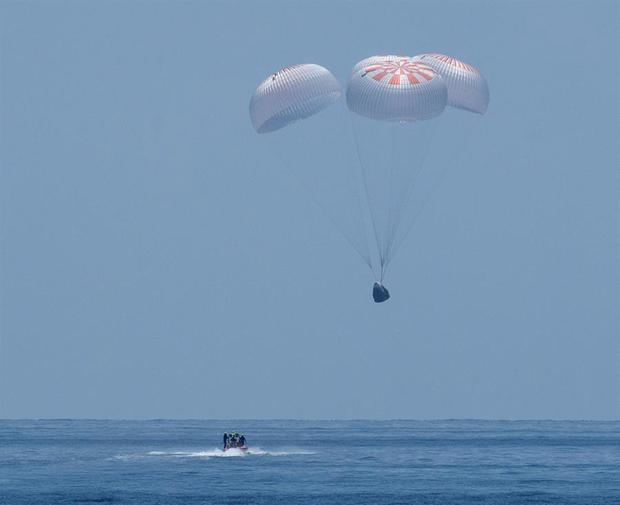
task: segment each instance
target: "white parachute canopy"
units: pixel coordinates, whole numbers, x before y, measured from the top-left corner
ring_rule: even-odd
[[[266,133],[280,129],[298,120],[308,118],[336,102],[341,97],[341,87],[336,79],[329,70],[319,65],[313,64],[301,64],[286,67],[272,74],[259,85],[251,99],[250,106],[250,115],[253,126],[258,133]]]
[[[427,53],[415,56],[414,60],[430,67],[444,79],[448,92],[448,105],[480,114],[486,113],[489,101],[489,92],[486,80],[480,71],[471,65],[452,57],[437,53]]]

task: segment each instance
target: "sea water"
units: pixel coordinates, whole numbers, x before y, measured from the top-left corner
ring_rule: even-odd
[[[336,504],[495,504],[499,505],[522,504],[603,505],[620,504],[620,422],[494,421],[246,421],[157,420],[147,421],[59,420],[0,420],[0,504],[105,504]],[[222,434],[227,430],[246,434],[250,451],[221,451]]]

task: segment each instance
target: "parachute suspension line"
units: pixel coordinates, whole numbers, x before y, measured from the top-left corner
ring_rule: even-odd
[[[342,231],[341,227],[336,220],[319,200],[319,199],[314,196],[311,188],[307,184],[302,181],[300,181],[305,190],[309,195],[311,199],[323,212],[328,218],[334,227],[360,257],[372,272],[372,263],[369,255],[365,255],[360,249],[346,233]]]
[[[372,264],[369,256],[363,254],[359,249],[347,235],[340,230],[340,228],[335,220],[329,213],[325,212],[335,229],[337,229],[349,244],[358,254],[372,272]]]
[[[359,251],[357,251],[363,259],[370,271],[374,274],[372,263],[372,258],[370,250],[370,247],[366,233],[366,229],[363,212],[363,196],[360,196],[359,179],[354,176],[355,182],[353,185],[352,193],[357,209],[357,214],[360,218],[360,229],[362,236],[362,242],[365,254],[363,254]],[[339,107],[339,121],[341,125],[344,120],[345,124],[347,120],[343,118],[343,114],[351,118],[349,111],[344,107]],[[358,174],[357,166],[353,166],[349,165],[350,170],[349,173]],[[339,129],[338,131],[334,131],[334,135],[340,133]],[[349,157],[349,164],[351,161]]]
[[[298,173],[293,170],[286,171],[294,177],[299,185],[303,188],[310,198],[311,201],[321,209],[323,213],[329,220],[336,231],[340,234],[363,261],[369,269],[375,275],[373,270],[372,259],[369,249],[368,239],[365,232],[364,222],[360,223],[358,232],[361,232],[362,240],[358,243],[350,234],[346,232],[346,228],[334,215],[330,210],[328,205],[317,196],[311,184]],[[352,195],[354,198],[356,206],[360,208],[362,204],[359,197],[359,188],[357,188]],[[333,137],[340,131],[337,123],[332,126],[333,131],[328,133]],[[290,160],[285,160],[287,165],[291,165]],[[341,120],[347,121],[341,116]],[[357,166],[353,169],[357,172]],[[362,213],[358,211],[358,216]]]
[[[370,255],[368,251],[364,251],[360,246],[355,244],[354,240],[343,230],[342,226],[332,214],[327,207],[315,194],[310,184],[302,177],[293,170],[287,170],[286,172],[296,180],[298,185],[301,186],[310,199],[316,206],[320,208],[323,213],[329,220],[334,228],[356,252],[372,272],[372,263]],[[287,159],[285,164],[289,163]],[[366,242],[366,249],[368,249]]]
[[[384,260],[381,253],[380,244],[380,240],[375,216],[373,211],[369,189],[365,164],[363,163],[361,154],[360,153],[360,149],[357,131],[355,127],[354,121],[351,113],[349,113],[349,117],[351,124],[356,152],[358,162],[361,170],[364,187],[366,201],[370,215],[372,227],[376,243],[380,258],[380,277],[383,278],[383,272]],[[374,269],[373,274],[374,276]]]
[[[427,148],[421,151],[421,158],[417,168],[412,175],[411,179],[406,185],[405,196],[403,200],[403,204],[393,224],[393,229],[391,233],[392,239],[389,245],[388,253],[391,260],[404,241],[419,214],[423,209],[430,198],[430,194],[425,196],[420,207],[414,214],[409,224],[405,226],[402,236],[399,240],[396,236],[397,232],[402,220],[404,211],[411,203],[411,199],[420,179],[420,175],[424,170],[426,166],[425,162],[431,149],[430,147],[435,131],[435,123],[432,122],[429,129],[429,138],[422,142]],[[412,126],[417,127],[418,125],[414,123]]]
[[[394,167],[399,158],[396,154],[396,131],[397,123],[392,122],[390,129],[391,137],[390,158],[388,190],[389,207],[388,208],[388,218],[386,232],[386,239],[384,245],[384,251],[383,256],[385,259],[385,268],[386,270],[390,260],[389,255],[389,248],[394,236],[395,230],[392,223],[395,209],[393,208],[401,204],[396,194],[394,196]]]
[[[458,155],[457,153],[463,149],[463,147],[469,145],[469,140],[474,129],[467,123],[468,126],[460,129],[462,133],[459,144],[460,150],[454,146],[449,150],[448,154],[443,163],[438,168],[439,172],[437,180],[433,183],[429,191],[426,192],[419,208],[412,217],[409,224],[405,228],[405,232],[398,242],[394,247],[394,252],[398,250],[404,242],[412,228],[414,223],[444,179],[449,169],[454,165],[454,161]],[[430,141],[427,144],[431,146],[425,153],[425,159],[432,149],[433,139],[435,132],[435,123],[430,131],[431,135]],[[414,188],[410,191],[413,192]]]
[[[324,211],[334,226],[358,254],[371,271],[373,271],[371,258],[364,226],[362,221],[360,227],[363,237],[362,243],[356,246],[353,240],[343,230],[341,226],[339,226],[337,221],[325,207]],[[338,125],[334,124],[332,127],[332,134],[334,137],[340,132]],[[359,207],[361,205],[359,199],[354,197],[358,195],[356,191],[353,195],[356,203]],[[343,120],[341,114],[339,122]]]

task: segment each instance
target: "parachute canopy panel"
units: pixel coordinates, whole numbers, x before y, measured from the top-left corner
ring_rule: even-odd
[[[364,59],[358,62],[352,69],[351,74],[353,74],[360,70],[362,70],[366,67],[379,63],[383,63],[387,61],[397,61],[407,57],[408,56],[396,55],[376,55]]]
[[[486,112],[489,100],[489,92],[486,80],[478,69],[464,62],[452,57],[437,53],[426,53],[414,57],[414,60],[433,68],[445,81],[448,91],[448,105],[481,114]]]
[[[413,121],[430,119],[442,113],[447,103],[447,88],[440,75],[430,67],[408,57],[387,55],[389,56],[374,56],[361,61],[354,68],[349,80],[347,91],[347,104],[350,110],[358,114],[372,119],[388,121]]]
[[[258,86],[250,102],[250,115],[253,126],[258,133],[266,133],[280,129],[298,120],[307,118],[319,112],[336,102],[342,94],[340,85],[330,71],[320,65],[312,64],[302,64],[286,67],[271,75]]]

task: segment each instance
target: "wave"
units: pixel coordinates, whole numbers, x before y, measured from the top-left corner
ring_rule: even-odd
[[[266,450],[256,447],[244,451],[234,448],[223,451],[222,449],[216,448],[206,450],[188,451],[150,451],[146,453],[136,454],[124,454],[116,455],[113,459],[122,460],[140,459],[147,457],[174,458],[199,458],[203,459],[218,458],[230,458],[241,457],[262,456],[283,457],[287,456],[310,455],[317,454],[311,451],[295,449],[275,451]]]

